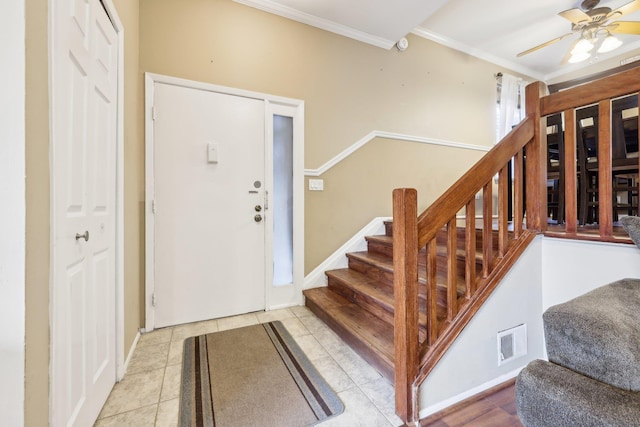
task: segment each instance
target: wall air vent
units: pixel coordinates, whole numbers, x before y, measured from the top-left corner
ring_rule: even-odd
[[[527,354],[527,340],[526,323],[512,328],[498,332],[497,337],[498,366],[523,356]]]

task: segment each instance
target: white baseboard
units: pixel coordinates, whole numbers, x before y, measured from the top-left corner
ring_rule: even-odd
[[[468,390],[462,393],[430,406],[419,411],[419,418],[422,419],[430,415],[440,411],[462,401],[480,393],[514,378],[515,378],[524,367],[524,366],[517,369],[478,386]]]
[[[125,374],[126,376],[126,372],[131,359],[137,346],[137,344],[141,335],[139,330],[135,337],[131,347],[127,356],[125,360],[124,364],[123,373],[124,371],[123,378]],[[122,378],[119,379],[122,380]]]
[[[327,282],[325,271],[340,268],[346,268],[348,262],[345,255],[349,252],[362,251],[366,250],[367,246],[365,236],[372,235],[384,234],[384,221],[391,220],[391,217],[375,217],[371,222],[366,225],[344,244],[339,248],[305,277],[303,285],[303,289],[326,286]]]
[[[272,311],[277,310],[294,307],[302,305],[302,304],[293,302],[295,303],[287,303],[283,304],[275,305],[265,308],[265,311]]]

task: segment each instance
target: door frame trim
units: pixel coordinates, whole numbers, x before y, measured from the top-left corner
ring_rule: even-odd
[[[115,349],[116,375],[114,382],[120,382],[126,373],[124,332],[125,328],[124,313],[124,27],[112,0],[99,0],[106,12],[116,33],[118,46],[118,52],[116,76],[117,81],[116,120],[116,175],[116,200],[115,223],[116,232],[115,241]],[[50,323],[50,329],[53,330],[55,318],[54,314],[54,287],[55,283],[54,265],[55,243],[54,217],[55,213],[54,198],[54,171],[55,165],[51,162],[49,174],[51,179],[50,198],[50,217],[52,225],[50,231],[50,272],[49,285],[50,311],[49,315]],[[49,17],[49,24],[48,36],[49,42],[49,94],[50,98],[49,115],[51,120],[54,88],[53,69],[54,30],[60,23],[54,21],[56,16],[54,12],[56,0],[48,0]],[[53,365],[49,362],[49,422],[53,420],[53,390],[54,378]],[[49,356],[52,361],[55,347],[54,334],[51,334]],[[50,156],[54,146],[54,136],[50,127]]]
[[[294,258],[294,281],[293,288],[294,297],[285,302],[275,301],[270,279],[265,281],[265,310],[301,304],[304,275],[304,101],[257,92],[234,88],[158,74],[145,72],[145,105],[144,109],[145,131],[145,304],[145,332],[155,330],[155,312],[153,301],[155,286],[154,270],[155,266],[155,222],[153,208],[155,190],[154,169],[154,131],[153,126],[154,84],[159,83],[261,100],[265,101],[265,144],[270,142],[271,128],[273,123],[272,116],[286,111],[293,112],[294,126]],[[267,232],[265,253],[269,260],[272,256],[271,243]],[[271,189],[271,183],[267,183],[266,188]],[[265,161],[271,157],[267,154]]]

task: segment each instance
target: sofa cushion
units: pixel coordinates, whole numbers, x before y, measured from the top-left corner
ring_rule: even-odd
[[[527,427],[563,427],[567,426],[594,427],[627,427],[640,425],[640,393],[622,390],[584,376],[558,365],[542,360],[533,360],[518,375],[515,388],[517,412],[522,424]]]
[[[594,290],[567,302],[549,308],[543,315],[545,335],[548,357],[550,361],[592,378],[625,390],[640,391],[640,279],[622,279]]]

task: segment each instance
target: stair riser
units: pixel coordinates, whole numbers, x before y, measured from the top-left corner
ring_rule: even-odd
[[[378,354],[370,347],[366,344],[361,342],[357,337],[352,334],[350,330],[334,320],[330,313],[325,311],[312,300],[307,297],[306,305],[312,312],[322,320],[339,336],[353,348],[370,364],[375,368],[386,378],[393,383],[394,377],[394,369],[393,364],[388,362]]]
[[[380,241],[371,241],[367,243],[370,251],[379,253],[384,255],[393,256],[393,246],[390,241],[389,243]],[[465,248],[465,233],[464,229],[458,229],[456,243],[456,248],[464,250]],[[439,233],[436,238],[436,242],[439,247],[445,247],[447,244],[447,235],[444,231]],[[476,249],[478,252],[482,252],[482,230],[476,230]],[[494,251],[498,251],[498,236],[495,231],[491,243]],[[425,251],[424,247],[421,252]]]
[[[462,227],[457,227],[457,246],[462,249],[464,248],[465,234],[465,229]],[[447,237],[446,232],[447,231],[443,230],[437,234],[437,239],[438,245],[446,245]],[[476,248],[481,251],[482,249],[482,230],[477,228],[476,233]],[[385,222],[385,236],[393,236],[392,227],[392,222]],[[494,250],[498,250],[497,231],[494,231],[493,234],[492,245]]]
[[[381,269],[376,266],[356,258],[349,258],[349,268],[359,272],[374,280],[378,280],[388,286],[393,287],[393,272]],[[446,260],[443,256],[438,258],[437,266],[438,284],[444,287],[447,270]],[[464,283],[465,279],[465,273],[466,263],[464,259],[457,259],[458,283]],[[419,264],[419,270],[422,277],[421,281],[424,285],[425,269],[424,264]],[[476,261],[476,275],[478,276],[482,270],[482,262]]]
[[[353,269],[392,288],[393,288],[393,273],[382,270],[370,264],[365,263],[357,259],[351,258],[349,260],[349,268]],[[437,288],[437,300],[438,310],[446,306],[447,296],[447,291],[444,283],[443,274],[439,279],[439,285]],[[419,286],[424,287],[420,293],[420,304],[423,305],[425,298],[425,293],[424,284]],[[458,283],[463,284],[465,280],[464,277],[458,277]],[[349,298],[346,294],[345,297]],[[482,270],[478,270],[479,273]],[[437,314],[440,316],[440,312]]]
[[[356,258],[349,257],[348,262],[349,268],[363,274],[372,279],[378,280],[383,283],[389,286],[393,286],[393,272],[383,270],[375,266],[360,260]]]
[[[375,300],[366,295],[356,291],[346,286],[340,281],[329,276],[328,283],[329,288],[351,301],[357,304],[374,315],[393,325],[394,310],[392,306],[390,307]]]
[[[368,250],[369,252],[381,254],[393,258],[393,247],[380,242],[372,242],[374,241],[368,243]],[[437,256],[438,258],[438,271],[442,273],[446,272],[445,252],[439,252]],[[458,271],[462,272],[466,267],[466,261],[464,255],[458,255],[457,264]],[[426,266],[426,250],[422,250],[419,252],[418,265],[424,267]],[[479,270],[482,268],[482,260],[478,257],[476,260],[476,269]]]

